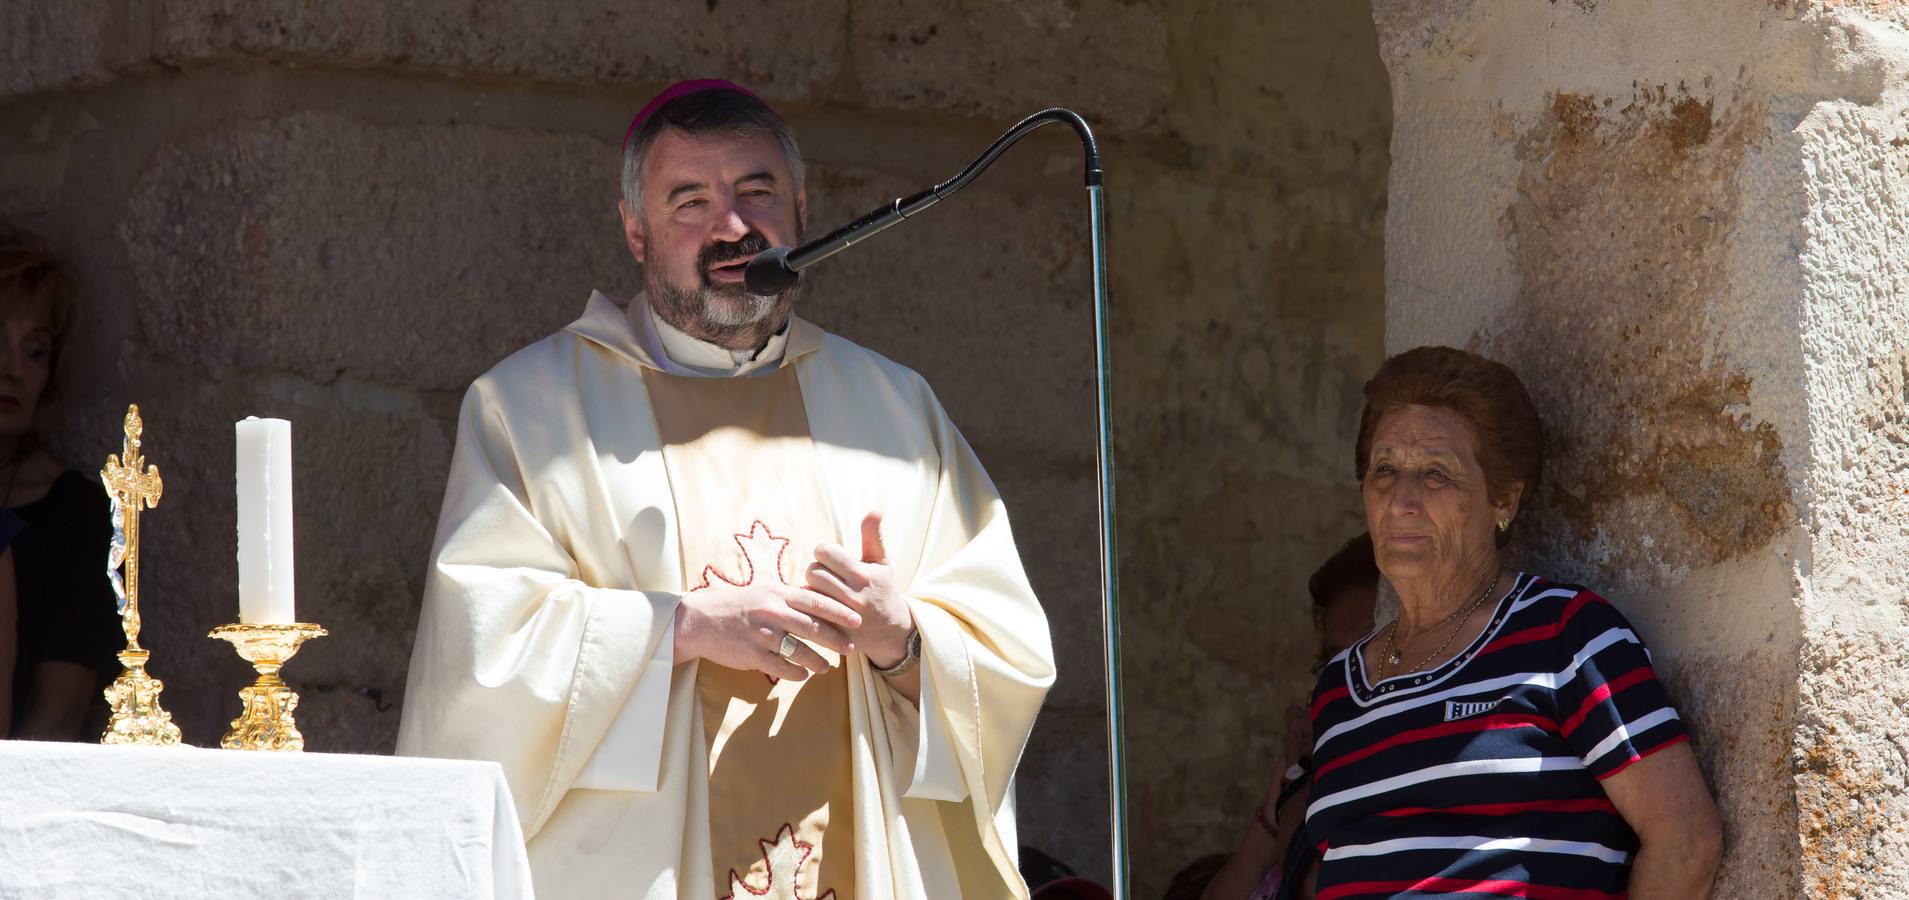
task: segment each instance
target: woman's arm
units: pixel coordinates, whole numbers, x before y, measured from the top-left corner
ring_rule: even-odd
[[[1255,823],[1248,830],[1240,845],[1201,894],[1201,900],[1248,900],[1267,872],[1278,860],[1282,848],[1277,839],[1268,834]]]
[[[30,675],[31,680],[27,698],[28,708],[16,738],[47,741],[78,741],[99,676],[92,668],[76,663],[58,660],[47,660],[38,664]]]
[[[1272,833],[1256,818],[1247,825],[1238,847],[1202,893],[1201,900],[1246,900],[1261,883],[1267,872],[1282,862],[1289,842],[1304,812],[1305,792],[1298,792],[1274,813],[1272,809],[1280,791],[1281,777],[1276,775],[1260,809],[1275,823],[1277,834]]]
[[[12,714],[13,678],[17,658],[18,638],[17,592],[15,582],[14,557],[13,551],[9,548],[0,553],[0,738],[8,737]]]
[[[1681,741],[1636,761],[1600,782],[1608,797],[1640,839],[1640,848],[1633,861],[1628,896],[1633,900],[1687,900],[1708,895],[1722,855],[1723,837],[1719,813],[1689,744]]]

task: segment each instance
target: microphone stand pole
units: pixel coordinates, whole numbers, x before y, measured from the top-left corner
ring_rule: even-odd
[[[1112,461],[1110,358],[1104,184],[1097,143],[1084,118],[1067,109],[1051,108],[1036,113],[1017,123],[953,178],[905,198],[899,198],[830,233],[793,248],[774,248],[757,255],[746,267],[746,285],[753,294],[774,295],[792,285],[803,270],[941,201],[973,180],[1012,145],[1040,126],[1058,122],[1068,125],[1083,144],[1091,226],[1092,278],[1097,404],[1096,462],[1098,479],[1099,543],[1109,776],[1111,867],[1114,898],[1124,900],[1129,896],[1130,869],[1128,853],[1125,787],[1124,726],[1120,677],[1120,653],[1115,536],[1114,470]]]

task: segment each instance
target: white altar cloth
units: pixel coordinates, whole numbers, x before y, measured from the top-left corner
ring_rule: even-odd
[[[0,741],[0,898],[63,900],[249,897],[385,900],[389,898],[531,898],[532,891],[522,835],[502,772],[496,763],[341,754],[248,752]]]

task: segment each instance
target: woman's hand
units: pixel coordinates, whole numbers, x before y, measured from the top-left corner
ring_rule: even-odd
[[[1275,809],[1280,809],[1279,797],[1286,783],[1288,772],[1310,753],[1312,732],[1307,707],[1302,703],[1293,703],[1286,708],[1284,718],[1285,733],[1282,745],[1282,752],[1273,771],[1260,808],[1269,818],[1275,816]],[[1290,836],[1291,830],[1284,821],[1279,821],[1281,844]]]
[[[1278,803],[1286,772],[1308,748],[1311,731],[1305,706],[1296,704],[1287,709],[1285,749],[1276,762],[1260,805],[1245,826],[1239,846],[1202,893],[1202,900],[1241,900],[1251,894],[1269,870],[1282,864],[1285,851],[1299,822],[1303,820],[1305,793],[1300,791],[1282,807]]]
[[[1640,839],[1640,848],[1633,860],[1628,895],[1633,900],[1702,898],[1709,893],[1722,853],[1722,828],[1719,813],[1688,743],[1677,743],[1640,760],[1600,782],[1606,794]]]

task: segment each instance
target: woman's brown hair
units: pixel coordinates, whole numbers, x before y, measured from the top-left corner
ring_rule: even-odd
[[[1544,462],[1543,424],[1523,383],[1509,367],[1468,352],[1448,347],[1421,347],[1389,357],[1364,388],[1365,400],[1355,451],[1356,476],[1363,480],[1367,469],[1374,430],[1385,413],[1409,405],[1444,408],[1458,415],[1470,428],[1475,439],[1477,459],[1484,472],[1490,497],[1501,500],[1512,483],[1523,483],[1525,505],[1536,495]],[[1499,534],[1501,545],[1508,536]]]
[[[57,260],[37,237],[26,231],[0,225],[0,316],[9,315],[32,303],[45,311],[51,333],[51,351],[49,357],[49,379],[42,397],[53,392],[61,349],[74,316],[76,302],[71,282]]]

